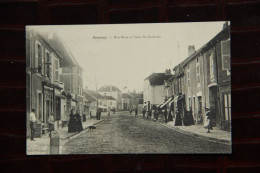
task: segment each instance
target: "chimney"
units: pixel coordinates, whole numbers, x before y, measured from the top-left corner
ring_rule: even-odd
[[[195,51],[195,46],[193,45],[189,45],[188,50],[188,56],[191,56]]]
[[[228,26],[228,22],[226,21],[223,25],[223,29],[227,28]]]
[[[170,69],[166,69],[165,71],[165,75],[171,75],[171,70]]]

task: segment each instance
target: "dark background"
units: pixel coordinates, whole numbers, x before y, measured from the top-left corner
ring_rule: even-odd
[[[260,2],[256,0],[77,0],[5,0],[0,0],[0,128],[0,172],[74,172],[86,172],[90,171],[97,172],[101,171],[108,172],[148,172],[152,170],[159,172],[197,172],[202,173],[207,172],[216,173],[225,172],[229,173],[254,172],[260,172],[260,69],[260,13]],[[232,66],[232,113],[233,155],[111,155],[47,156],[26,156],[25,149],[26,116],[25,85],[25,25],[85,24],[134,23],[179,22],[212,21],[231,20]]]

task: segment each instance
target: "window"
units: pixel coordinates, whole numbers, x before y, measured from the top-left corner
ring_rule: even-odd
[[[179,93],[182,93],[181,83],[181,79],[178,79],[178,83]]]
[[[42,120],[42,97],[41,93],[38,93],[38,119],[41,120]]]
[[[224,105],[225,121],[226,120],[230,121],[231,119],[231,94],[229,93],[225,93],[224,95],[223,93]]]
[[[222,64],[222,68],[223,70],[227,70],[227,73],[229,76],[230,72],[230,40],[225,40],[227,41],[222,41],[221,44],[221,48]]]
[[[192,107],[191,98],[189,96],[189,106],[187,107]]]
[[[209,68],[210,72],[210,79],[212,82],[215,78],[214,73],[214,66],[213,57],[213,53],[211,53],[209,59],[210,70]]]
[[[197,85],[200,85],[200,65],[197,57],[196,69],[196,73]]]
[[[54,62],[54,70],[55,68],[54,77],[54,81],[55,81],[59,82],[59,62],[60,61],[56,60]]]
[[[52,78],[52,71],[51,67],[52,69],[51,64],[51,58],[49,52],[46,52],[45,63],[46,61],[45,72],[46,72],[45,75],[50,78]]]
[[[41,44],[37,42],[35,46],[35,67],[38,68],[38,72],[41,73],[43,72],[42,67],[43,62],[42,53],[42,49]]]
[[[190,72],[188,67],[187,74],[187,78],[188,88],[190,88]]]

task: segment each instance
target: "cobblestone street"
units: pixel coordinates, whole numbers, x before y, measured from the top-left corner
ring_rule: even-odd
[[[66,143],[63,149],[63,154],[93,154],[124,153],[195,153],[230,153],[231,149],[231,145],[221,144],[191,136],[184,134],[164,126],[159,123],[144,119],[139,114],[139,118],[135,118],[133,113],[131,116],[128,112],[125,112],[107,117],[104,121],[97,125],[97,129],[90,131],[85,131],[74,139]]]

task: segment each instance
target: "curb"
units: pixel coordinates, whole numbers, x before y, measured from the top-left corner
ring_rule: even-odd
[[[72,134],[72,135],[65,138],[62,139],[66,142],[65,143],[72,139],[76,137],[88,129],[89,126],[87,126],[87,127],[82,130],[82,131]],[[92,124],[92,125],[96,125],[104,121],[104,119],[100,121]]]
[[[230,140],[220,139],[212,137],[205,136],[200,134],[197,134],[183,130],[178,128],[174,128],[161,123],[160,124],[162,125],[169,128],[177,131],[184,134],[195,137],[200,138],[206,140],[212,141],[214,142],[223,144],[230,145],[232,144]]]

